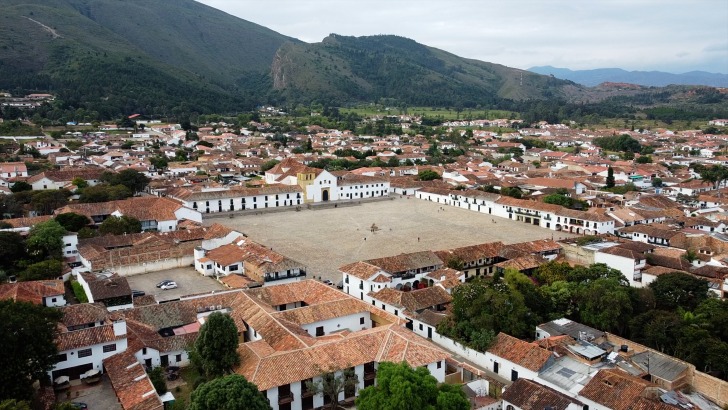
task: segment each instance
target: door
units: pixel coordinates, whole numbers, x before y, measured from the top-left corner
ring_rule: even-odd
[[[499,364],[498,362],[494,362],[494,373],[498,374],[499,368]]]
[[[327,202],[325,201],[329,201],[329,193],[328,189],[326,189],[322,191],[322,201]]]
[[[169,360],[168,355],[162,355],[161,357],[160,355],[161,365],[161,366],[166,368],[167,367],[169,366]]]
[[[432,327],[427,326],[429,327],[428,328],[427,336],[430,340],[432,337]]]

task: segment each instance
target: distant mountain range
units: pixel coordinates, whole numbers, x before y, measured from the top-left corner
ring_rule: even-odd
[[[173,116],[184,113],[238,112],[248,110],[261,103],[286,104],[317,102],[331,106],[362,102],[385,101],[389,104],[458,107],[498,107],[518,101],[552,100],[584,102],[647,91],[622,88],[588,88],[569,81],[497,64],[464,58],[402,37],[388,35],[349,37],[332,34],[319,43],[309,44],[191,0],[0,0],[0,89],[15,94],[46,92],[56,94],[66,114],[74,117],[115,118],[133,113]]]
[[[592,87],[605,82],[637,84],[637,85],[662,87],[670,85],[698,85],[718,87],[728,87],[728,74],[712,73],[701,71],[693,71],[681,74],[676,74],[657,71],[628,71],[617,68],[610,68],[586,70],[573,70],[548,66],[538,66],[527,69],[529,71],[544,75],[552,75],[556,78],[572,81],[585,86]]]

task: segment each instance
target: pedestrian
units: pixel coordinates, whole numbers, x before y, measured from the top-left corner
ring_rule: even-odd
[[[420,237],[417,238],[418,242],[420,242]]]

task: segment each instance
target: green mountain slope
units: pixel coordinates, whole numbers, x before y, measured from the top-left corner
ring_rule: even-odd
[[[411,104],[422,105],[455,105],[472,106],[478,104],[492,104],[502,99],[518,100],[563,97],[567,88],[579,89],[573,83],[495,64],[462,58],[438,49],[428,47],[406,38],[395,36],[350,37],[331,35],[318,44],[287,43],[278,50],[272,68],[274,88],[287,98],[330,100],[341,102],[355,100],[370,101],[388,98]]]
[[[104,111],[103,115],[134,111],[204,111],[230,109],[255,102],[267,93],[270,87],[269,74],[270,64],[277,49],[285,42],[296,41],[258,25],[237,18],[191,0],[0,0],[0,89],[46,90],[57,93],[74,104]]]

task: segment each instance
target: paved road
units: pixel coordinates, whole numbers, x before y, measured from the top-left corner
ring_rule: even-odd
[[[512,243],[548,238],[572,237],[572,235],[501,218],[494,219],[490,216],[463,209],[444,206],[441,210],[439,204],[417,199],[407,199],[397,196],[395,200],[367,203],[357,206],[284,212],[256,215],[248,215],[205,221],[206,225],[216,222],[232,227],[246,234],[252,239],[305,264],[309,270],[309,277],[318,276],[337,282],[342,279],[337,268],[350,262],[425,250],[437,250],[496,241]],[[379,229],[372,233],[370,229],[373,223]]]

